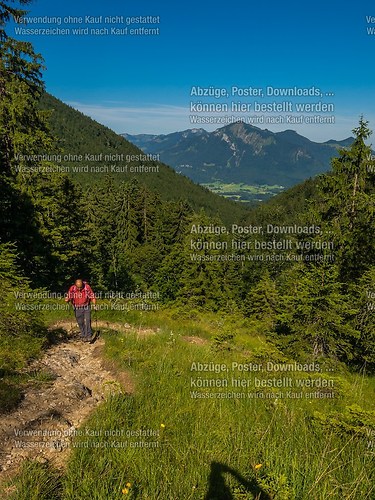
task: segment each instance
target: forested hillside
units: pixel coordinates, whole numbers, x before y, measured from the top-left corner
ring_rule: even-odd
[[[159,161],[141,160],[145,156],[142,151],[114,132],[45,92],[40,102],[40,108],[51,112],[48,121],[51,132],[56,139],[54,148],[45,153],[61,154],[60,165],[66,168],[69,173],[85,187],[101,181],[109,174],[113,177],[115,183],[136,179],[147,188],[157,192],[164,200],[187,200],[194,210],[205,209],[210,216],[218,214],[225,222],[238,221],[246,214],[246,209],[240,205],[226,200],[221,197],[213,195],[210,191],[194,183],[186,177],[178,174],[171,168]],[[78,161],[74,158],[82,154],[82,159]],[[108,154],[112,159],[105,160]],[[87,167],[87,171],[82,170]],[[141,167],[137,173],[137,168]],[[132,167],[135,171],[131,172]]]

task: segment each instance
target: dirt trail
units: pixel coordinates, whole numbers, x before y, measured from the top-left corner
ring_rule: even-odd
[[[27,457],[43,462],[49,461],[58,468],[63,468],[68,454],[71,437],[95,407],[112,391],[133,392],[133,385],[129,374],[125,372],[115,373],[110,366],[104,364],[101,354],[105,342],[100,337],[93,345],[79,340],[75,324],[68,322],[59,322],[52,326],[53,329],[60,328],[67,332],[66,338],[48,349],[42,358],[34,362],[27,368],[28,372],[34,371],[48,374],[50,381],[32,385],[26,390],[22,401],[14,411],[0,416],[0,483],[13,475]],[[96,326],[123,331],[130,331],[130,325],[98,322]],[[139,331],[138,335],[149,335],[156,332],[145,329]]]

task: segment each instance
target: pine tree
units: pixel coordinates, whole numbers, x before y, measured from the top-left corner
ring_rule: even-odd
[[[95,185],[90,189],[85,191],[83,206],[86,212],[86,230],[90,237],[90,267],[93,278],[99,288],[105,289],[118,290],[119,264],[118,236],[117,232],[118,222],[122,215],[118,202],[118,189],[115,185],[111,176],[106,176],[103,183],[99,185]]]
[[[351,290],[355,307],[359,310],[355,320],[355,326],[360,332],[360,336],[357,341],[355,347],[357,364],[362,366],[366,364],[368,369],[375,370],[375,266],[371,266],[369,270],[364,273],[358,283],[353,286]]]
[[[238,263],[221,258],[231,252],[230,247],[230,234],[198,234],[190,232],[193,226],[224,226],[218,218],[210,218],[202,211],[191,216],[186,227],[185,234],[182,245],[182,256],[180,260],[183,268],[178,270],[180,285],[177,295],[180,301],[193,307],[204,308],[212,310],[226,309],[234,311],[238,293],[238,281],[240,273]],[[196,246],[199,242],[203,243],[202,249]]]
[[[375,163],[372,159],[371,147],[365,143],[371,133],[368,127],[368,123],[361,118],[358,127],[353,130],[355,139],[350,149],[341,149],[339,158],[332,159],[332,174],[322,177],[320,187],[324,198],[321,210],[321,216],[324,229],[327,234],[331,233],[340,270],[340,277],[346,282],[358,280],[362,273],[374,262],[375,254],[375,242],[373,237],[375,230],[375,192],[373,167]]]
[[[5,29],[6,24],[13,17],[21,17],[27,13],[23,10],[12,7],[9,2],[1,2],[0,3],[0,128],[0,147],[1,163],[5,172],[10,175],[11,167],[17,163],[16,156],[20,154],[28,154],[39,153],[44,148],[49,137],[46,132],[45,115],[38,110],[36,104],[44,91],[44,83],[42,79],[42,57],[35,52],[31,43],[16,40],[8,36]],[[25,5],[32,0],[20,0],[18,4]]]
[[[52,289],[62,289],[77,276],[89,277],[89,263],[93,258],[91,250],[91,240],[87,229],[86,216],[86,201],[82,191],[66,174],[58,173],[47,173],[32,177],[35,181],[29,188],[23,187],[34,204],[39,227],[39,232],[46,245],[46,256],[48,264],[48,270],[43,280],[44,284]]]
[[[274,327],[276,320],[278,308],[278,295],[275,281],[271,279],[268,269],[263,275],[259,282],[249,291],[245,301],[245,314],[263,323],[266,329],[271,329]]]
[[[284,284],[286,288],[280,300],[280,312],[276,329],[280,342],[284,342],[282,336],[286,335],[285,339],[294,354],[309,353],[315,356],[331,356],[347,361],[353,359],[354,355],[353,345],[360,334],[353,324],[357,310],[352,306],[350,297],[344,293],[342,284],[339,280],[339,272],[336,265],[323,261],[310,266],[298,264],[289,272]]]
[[[38,166],[39,162],[25,159],[24,155],[34,155],[51,147],[52,141],[46,126],[46,115],[38,110],[38,100],[44,91],[44,84],[41,77],[42,65],[42,58],[35,53],[30,43],[15,40],[8,35],[5,28],[8,21],[13,17],[22,17],[26,12],[11,5],[15,3],[25,5],[31,2],[25,0],[18,2],[0,2],[0,221],[0,240],[6,242],[15,242],[18,250],[18,260],[24,270],[39,284],[37,276],[47,269],[46,256],[48,245],[40,235],[37,217],[31,198],[22,188],[27,185],[31,189],[31,177],[17,172],[22,167]]]

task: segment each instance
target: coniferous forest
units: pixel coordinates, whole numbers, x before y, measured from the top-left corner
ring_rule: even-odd
[[[357,499],[374,498],[374,458],[375,408],[373,404],[375,363],[375,192],[374,161],[370,144],[372,124],[362,117],[353,126],[354,142],[331,161],[331,171],[296,186],[260,205],[237,204],[214,194],[154,159],[144,159],[141,151],[120,136],[47,93],[43,80],[43,60],[30,43],[11,38],[6,27],[12,16],[21,15],[28,1],[0,1],[0,275],[2,286],[0,330],[0,385],[1,417],[5,418],[19,406],[32,384],[48,384],[51,380],[33,380],[27,368],[66,336],[50,326],[73,316],[63,305],[63,295],[78,277],[88,281],[98,295],[98,322],[128,324],[129,332],[102,327],[102,354],[113,371],[131,371],[136,390],[111,393],[82,424],[82,429],[113,429],[158,428],[158,450],[72,447],[67,464],[60,468],[51,460],[27,460],[7,482],[2,498],[35,499],[137,498],[142,499]],[[240,376],[245,393],[254,391],[247,401],[214,400],[213,391],[224,394],[228,386],[218,384],[219,364],[231,367],[225,377]],[[301,399],[286,396],[289,387],[301,387],[319,387],[319,396]],[[136,337],[142,327],[159,333],[152,336]],[[128,297],[148,297],[146,301],[134,302]]]

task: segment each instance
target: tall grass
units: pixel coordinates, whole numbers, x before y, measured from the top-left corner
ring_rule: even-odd
[[[345,404],[344,400],[287,400],[281,401],[254,399],[192,399],[190,383],[192,362],[230,364],[239,354],[230,352],[213,352],[210,346],[196,346],[188,344],[177,335],[162,333],[147,338],[111,333],[106,338],[106,353],[124,368],[131,368],[136,381],[136,392],[132,396],[120,394],[112,396],[88,421],[83,435],[75,438],[72,458],[64,481],[64,499],[111,499],[127,497],[145,499],[203,499],[219,493],[216,488],[227,490],[227,498],[267,498],[291,500],[373,498],[375,474],[373,454],[368,452],[366,438],[354,434],[340,434],[334,429],[323,428],[313,417],[314,411],[329,412]],[[126,433],[136,432],[140,429],[155,432],[156,437],[127,437]],[[118,438],[119,447],[112,447],[108,431],[122,432],[123,436]],[[150,447],[135,448],[135,443],[147,443]],[[216,378],[222,375],[212,374],[207,377]]]
[[[254,378],[291,377],[294,384],[297,379],[318,377],[307,373],[266,374],[221,372],[197,372],[192,370],[192,363],[222,363],[230,367],[232,362],[259,362],[270,359],[279,360],[280,354],[268,345],[263,336],[247,334],[248,326],[240,319],[207,315],[194,320],[187,317],[175,318],[164,310],[156,313],[131,313],[124,320],[136,326],[128,333],[109,331],[103,334],[105,341],[104,355],[122,370],[130,371],[135,383],[134,394],[126,394],[115,385],[111,395],[94,412],[72,439],[71,454],[67,469],[54,493],[62,500],[108,500],[126,498],[145,500],[234,499],[316,500],[375,499],[375,466],[374,455],[365,432],[359,432],[363,426],[374,429],[374,378],[349,373],[342,368],[336,372],[319,373],[319,377],[334,380],[335,397],[331,399],[248,398],[196,399],[191,397],[191,392],[281,392],[276,388],[258,390],[254,386]],[[190,381],[200,376],[204,379],[235,378],[251,379],[251,387],[243,389],[223,388],[194,389]],[[344,425],[340,418],[354,402],[358,407],[358,426],[349,421]],[[198,345],[187,342],[185,335],[201,335],[207,341]],[[141,326],[158,329],[154,334],[139,337],[136,330]],[[18,482],[16,498],[26,498],[24,487]],[[235,337],[230,342],[222,341],[231,330]],[[125,317],[113,313],[111,319],[116,322]],[[366,409],[364,420],[360,419],[361,407]],[[33,475],[27,474],[29,486]]]

